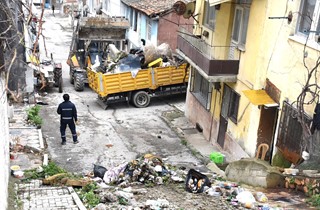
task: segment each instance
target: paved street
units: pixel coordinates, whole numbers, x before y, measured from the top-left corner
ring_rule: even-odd
[[[150,106],[146,108],[139,109],[125,103],[116,104],[109,106],[107,110],[103,110],[96,102],[97,94],[87,87],[83,92],[76,92],[73,87],[69,82],[69,68],[66,64],[71,38],[71,32],[69,19],[56,15],[54,18],[50,13],[45,14],[46,23],[44,24],[47,50],[49,55],[51,52],[56,62],[61,62],[63,67],[64,93],[70,94],[70,100],[77,105],[80,124],[77,128],[80,143],[76,145],[72,144],[70,131],[67,134],[67,146],[61,146],[61,142],[59,130],[59,115],[56,114],[57,105],[62,102],[62,94],[54,88],[42,99],[50,105],[43,106],[41,113],[44,118],[43,133],[48,145],[48,150],[53,160],[66,169],[73,172],[86,173],[92,170],[94,163],[106,166],[115,165],[134,159],[138,155],[146,153],[154,153],[169,160],[167,161],[173,164],[196,165],[201,165],[200,161],[194,157],[188,149],[182,145],[180,140],[176,134],[161,117],[163,111],[175,110],[174,103],[183,109],[184,97],[178,96],[156,99],[152,99]],[[106,147],[107,144],[113,144],[111,148]]]

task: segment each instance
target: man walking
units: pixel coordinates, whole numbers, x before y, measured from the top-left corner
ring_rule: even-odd
[[[55,16],[54,13],[55,7],[53,3],[52,6],[52,12],[53,16]]]
[[[71,131],[73,139],[74,144],[80,143],[79,142],[77,139],[76,127],[75,122],[76,124],[78,123],[77,118],[77,111],[75,105],[69,100],[70,98],[68,94],[64,94],[63,96],[64,102],[60,103],[58,107],[57,112],[61,117],[60,118],[60,129],[62,141],[62,143],[60,144],[65,145],[66,143],[66,135],[65,133],[67,125],[68,125]]]

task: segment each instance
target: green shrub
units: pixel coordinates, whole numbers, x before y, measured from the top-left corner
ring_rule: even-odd
[[[56,174],[62,173],[66,173],[68,172],[64,169],[60,167],[55,163],[53,162],[49,162],[48,165],[44,166],[43,167],[44,170],[43,171],[46,177],[47,176],[52,176]]]
[[[41,126],[42,124],[42,119],[39,115],[39,112],[41,107],[38,105],[36,105],[32,107],[28,109],[27,108],[27,113],[28,121],[29,121],[33,124],[37,126]]]
[[[307,202],[313,206],[318,207],[320,207],[320,194],[316,194],[311,197],[312,198],[307,199]]]
[[[98,195],[94,193],[94,189],[95,191],[98,187],[96,183],[90,183],[86,185],[80,190],[78,191],[77,192],[79,196],[79,197],[87,208],[92,208],[96,206],[100,203],[100,199]]]
[[[53,162],[49,162],[48,165],[41,167],[44,169],[40,172],[37,172],[37,169],[25,170],[25,175],[26,179],[41,179],[45,178],[49,176],[52,176],[56,174],[63,173],[67,173],[66,170],[65,170],[57,165]]]

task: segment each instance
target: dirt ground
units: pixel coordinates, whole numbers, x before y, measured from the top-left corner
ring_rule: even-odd
[[[146,202],[149,200],[157,201],[159,199],[163,199],[168,201],[169,205],[167,208],[158,208],[161,209],[192,210],[221,210],[244,209],[248,209],[240,204],[234,205],[229,201],[232,190],[228,190],[222,189],[223,195],[221,196],[211,196],[205,193],[191,193],[185,190],[185,183],[171,183],[171,184],[148,187],[141,185],[132,185],[131,190],[134,194],[134,199],[127,205],[121,205],[117,202],[105,203],[106,209],[129,209],[129,206],[134,207],[139,207],[142,209],[146,209]],[[261,209],[264,205],[274,209],[278,208],[279,209],[315,209],[307,205],[302,201],[306,198],[302,193],[281,189],[276,189],[268,190],[260,189],[268,197],[269,201],[265,203],[257,203],[249,208],[250,209]],[[249,187],[248,190],[254,193],[258,190]]]
[[[229,202],[225,201],[224,197],[212,197],[207,195],[203,193],[195,194],[187,192],[184,188],[183,182],[178,184],[171,184],[166,186],[144,187],[142,188],[146,191],[142,194],[139,194],[134,196],[136,202],[139,203],[142,208],[145,206],[147,200],[153,200],[164,199],[169,202],[169,207],[166,209],[201,210],[209,210],[218,209],[222,210],[233,209],[238,209],[231,206]],[[118,209],[122,206],[114,203],[110,203],[106,205],[109,209]],[[136,189],[141,189],[141,186],[133,186],[133,191]]]

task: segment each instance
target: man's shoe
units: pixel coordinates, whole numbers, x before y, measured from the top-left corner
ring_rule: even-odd
[[[74,141],[74,144],[78,144],[79,143],[78,139],[77,141]]]
[[[61,142],[61,145],[66,145],[66,142]]]

